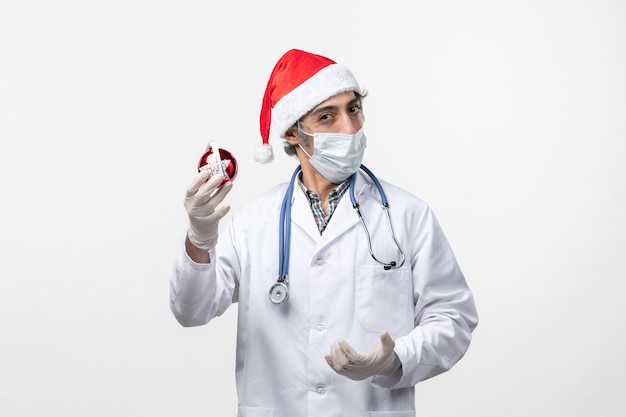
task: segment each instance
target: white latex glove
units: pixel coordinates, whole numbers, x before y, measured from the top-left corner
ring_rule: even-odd
[[[193,245],[204,250],[210,250],[216,246],[218,235],[218,226],[219,220],[225,216],[230,209],[229,205],[218,206],[232,188],[232,182],[227,182],[219,188],[218,187],[224,179],[221,175],[216,175],[207,180],[211,172],[205,171],[200,171],[187,189],[184,203],[189,219],[188,238]]]
[[[345,340],[341,339],[337,341],[332,345],[330,354],[325,357],[327,362],[336,372],[353,380],[362,380],[371,376],[378,375],[387,375],[400,368],[401,363],[394,351],[395,343],[387,331],[380,334],[380,342],[376,344],[371,351],[365,354],[361,354],[355,351]]]

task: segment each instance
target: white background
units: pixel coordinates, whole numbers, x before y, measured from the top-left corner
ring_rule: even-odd
[[[370,94],[365,103],[368,148],[364,162],[381,178],[399,184],[426,200],[436,212],[475,294],[481,321],[466,357],[452,371],[416,386],[419,416],[625,416],[626,330],[625,284],[626,256],[626,3],[606,0],[446,1],[395,2],[318,0],[314,1],[2,1],[0,7],[0,179],[1,189],[0,416],[233,416],[237,413],[234,380],[235,308],[205,327],[180,328],[167,307],[170,266],[186,229],[183,194],[207,141],[214,140],[237,155],[241,171],[228,200],[234,208],[276,183],[287,179],[296,163],[282,153],[279,139],[272,137],[277,158],[270,166],[252,162],[253,146],[259,142],[258,113],[267,78],[279,55],[294,47],[325,55],[349,66]]]

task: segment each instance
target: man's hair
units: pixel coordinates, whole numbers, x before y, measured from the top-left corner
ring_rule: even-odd
[[[306,146],[308,146],[309,137],[303,133],[298,129],[298,123],[301,121],[299,120],[288,129],[288,131],[294,129],[299,139]],[[295,145],[289,144],[285,139],[283,144],[285,153],[290,156],[297,156],[296,152]],[[367,96],[367,92],[364,91],[360,93],[355,91],[355,95],[357,99],[362,102],[363,99]]]

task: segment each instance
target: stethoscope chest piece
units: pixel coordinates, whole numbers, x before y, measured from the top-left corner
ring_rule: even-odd
[[[287,300],[288,296],[288,289],[287,285],[283,282],[276,282],[270,289],[269,294],[269,298],[273,304],[280,304]]]

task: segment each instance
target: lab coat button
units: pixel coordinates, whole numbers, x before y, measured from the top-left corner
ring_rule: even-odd
[[[326,327],[322,324],[318,324],[315,326],[315,330],[319,332],[322,332],[326,330]]]
[[[317,385],[315,389],[316,393],[322,395],[326,393],[327,391],[327,390],[326,386],[322,385]]]

